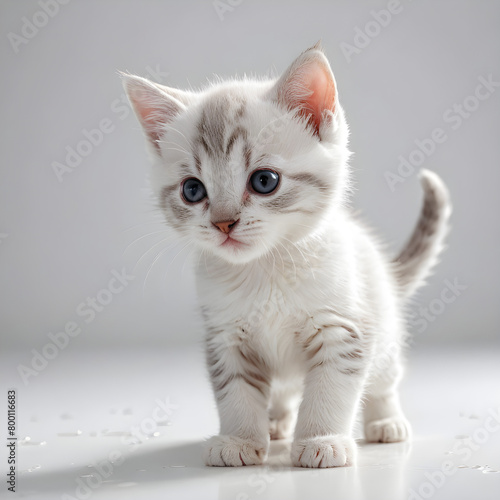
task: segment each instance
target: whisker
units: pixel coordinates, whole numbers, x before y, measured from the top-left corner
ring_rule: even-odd
[[[309,229],[313,229],[312,230],[316,229],[316,227],[309,225],[301,223],[299,223],[295,222],[294,225],[305,227]]]
[[[177,133],[183,137],[192,149],[192,144],[191,140],[187,138],[184,134],[177,129],[173,127],[169,126],[168,129],[168,131],[176,132]]]
[[[159,252],[149,268],[145,278],[144,281],[143,290],[142,292],[144,297],[145,294],[146,286],[149,275],[151,272],[155,264],[158,260],[165,252],[169,251],[171,247],[166,247]]]
[[[198,260],[197,263],[197,267],[201,266],[200,265],[201,258],[203,254],[205,249],[203,248],[202,247],[200,252],[199,250]]]
[[[311,274],[313,278],[314,281],[315,279],[314,271],[313,269],[310,262],[307,259],[302,251],[298,245],[285,237],[282,237],[297,249],[296,250],[300,253],[304,261],[308,266],[311,272]]]
[[[278,247],[275,247],[274,250],[277,251],[282,263],[282,268],[284,272],[285,266],[284,261],[280,251],[279,251]]]
[[[137,224],[133,226],[122,231],[124,233],[131,231],[136,228],[138,227],[142,227],[147,225],[156,224],[163,224],[163,221],[161,220],[157,220],[159,221],[150,221],[144,222],[140,224]]]
[[[274,270],[275,258],[273,254],[270,249],[269,245],[267,244],[263,238],[258,238],[259,242],[261,243],[265,250],[264,257],[269,263],[271,255],[273,258],[273,268],[271,272],[275,271]]]
[[[145,293],[145,291],[148,278],[155,264],[161,256],[172,248],[176,246],[177,243],[173,243],[173,244],[160,251],[152,263],[146,275],[144,282],[143,291],[143,296]],[[167,267],[167,272],[168,270],[175,259],[186,247],[190,242],[188,241],[174,257]]]
[[[293,265],[295,277],[295,282],[297,282],[297,269],[292,255],[288,249],[283,243],[279,242],[280,245],[286,250],[290,257],[292,265]]]
[[[183,149],[168,147],[169,148],[165,148],[169,151],[177,151],[187,155],[189,155],[189,152]]]
[[[168,271],[170,267],[178,256],[178,254],[179,256],[190,243],[191,245],[191,241],[188,240],[182,247],[169,264],[167,268],[167,272]]]
[[[170,238],[170,236],[167,236],[156,243],[144,252],[144,253],[139,259],[136,263],[134,267],[134,270],[138,267],[141,262],[146,256],[148,254],[152,251],[159,245]],[[172,243],[165,248],[169,249],[176,245],[174,244],[176,243]]]
[[[141,240],[149,236],[151,236],[160,233],[165,233],[166,231],[166,229],[164,227],[163,229],[151,232],[141,236],[137,238],[128,245],[127,246],[124,250],[122,254],[122,256],[125,254],[129,247]]]
[[[181,271],[181,276],[184,276],[185,267],[191,256],[195,251],[197,249],[193,246],[192,246],[184,261]]]
[[[207,253],[209,252],[205,252],[204,259],[205,269],[208,275],[207,257]]]
[[[181,163],[186,163],[186,159],[181,159],[171,164],[172,166],[176,166]]]
[[[175,259],[186,247],[189,243],[189,241],[187,241],[186,244],[183,245],[179,252],[175,255],[173,259],[168,265],[163,276],[163,280],[164,282],[167,281],[167,278],[170,268],[171,265]],[[176,246],[179,246],[181,242],[178,241],[174,243],[170,248],[172,248]]]
[[[171,144],[175,147],[168,147],[165,149],[170,150],[180,151],[182,152],[187,156],[189,156],[190,152],[185,149],[181,146],[175,143],[171,142],[164,142],[162,143],[166,145]]]

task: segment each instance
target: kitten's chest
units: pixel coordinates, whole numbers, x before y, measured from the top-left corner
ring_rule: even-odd
[[[315,284],[315,269],[307,262],[285,261],[278,264],[274,262],[235,269],[205,268],[198,276],[198,290],[200,303],[211,319],[219,324],[243,324],[251,331],[266,331],[271,334],[299,328],[308,315],[315,300],[315,292],[318,288]]]
[[[321,267],[314,266],[314,261],[283,260],[279,268],[277,263],[272,262],[268,265],[243,267],[235,271],[234,267],[228,269],[204,266],[197,275],[198,291],[208,337],[217,336],[219,342],[227,346],[247,343],[264,357],[273,368],[275,375],[285,377],[296,376],[304,365],[304,354],[297,341],[299,332],[303,332],[312,327],[311,320],[316,310],[323,308],[330,294],[326,287],[332,281]]]

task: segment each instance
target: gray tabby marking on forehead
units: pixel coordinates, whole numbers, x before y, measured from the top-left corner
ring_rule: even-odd
[[[207,154],[213,157],[229,153],[235,141],[239,136],[246,137],[246,131],[237,125],[240,119],[245,114],[246,103],[241,97],[227,92],[219,94],[217,94],[209,99],[202,111],[201,117],[198,127],[199,136],[198,141],[201,145]],[[231,129],[235,129],[232,134],[227,131]],[[229,134],[229,139],[226,145],[225,141]]]
[[[194,156],[195,166],[199,174],[201,174],[201,161],[198,154],[195,153]]]
[[[238,108],[236,109],[235,113],[235,117],[237,118],[241,118],[244,116],[246,109],[246,102],[244,99],[240,98],[240,104]]]
[[[228,157],[231,152],[231,150],[238,139],[241,138],[244,140],[246,140],[248,136],[248,132],[244,129],[243,128],[238,126],[231,134],[227,142],[227,144],[225,149],[225,153]]]

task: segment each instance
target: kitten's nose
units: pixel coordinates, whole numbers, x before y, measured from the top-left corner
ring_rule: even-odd
[[[213,222],[213,225],[217,227],[220,231],[226,234],[229,234],[239,221],[239,218],[238,220],[234,220],[217,222]]]

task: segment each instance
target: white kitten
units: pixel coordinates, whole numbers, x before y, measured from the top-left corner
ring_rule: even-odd
[[[168,88],[136,76],[124,75],[124,86],[146,134],[153,159],[153,187],[168,224],[202,253],[196,272],[198,291],[206,328],[206,355],[221,421],[220,435],[208,440],[205,457],[207,465],[230,466],[261,464],[266,458],[270,438],[287,438],[295,428],[291,455],[294,466],[330,467],[354,464],[356,452],[352,431],[358,407],[362,399],[366,440],[376,442],[393,442],[408,439],[411,430],[401,410],[397,388],[402,373],[401,352],[406,333],[403,312],[408,297],[423,283],[441,250],[450,211],[448,192],[438,176],[426,170],[421,174],[425,197],[421,217],[411,239],[398,258],[391,261],[363,225],[356,220],[349,209],[348,129],[331,69],[321,49],[317,45],[301,54],[278,80],[243,80],[220,82],[198,93]]]

